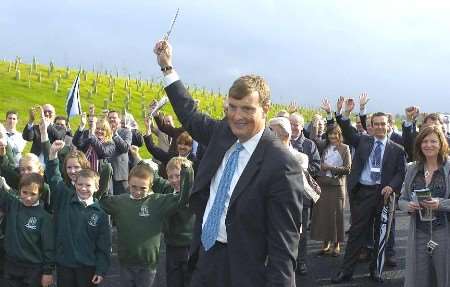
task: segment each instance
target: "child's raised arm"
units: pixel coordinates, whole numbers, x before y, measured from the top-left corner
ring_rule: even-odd
[[[183,164],[181,169],[180,176],[180,192],[178,193],[167,194],[164,196],[165,200],[165,204],[163,204],[164,210],[163,212],[167,215],[173,212],[177,209],[181,207],[185,207],[188,203],[190,192],[192,188],[194,180],[194,172],[192,166],[187,166]]]

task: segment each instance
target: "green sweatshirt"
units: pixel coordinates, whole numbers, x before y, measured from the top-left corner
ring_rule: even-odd
[[[23,205],[19,198],[5,191],[0,191],[0,208],[5,212],[6,225],[5,234],[6,236],[4,241],[6,254],[11,260],[21,263],[41,265],[43,269],[43,274],[52,274],[54,267],[55,254],[54,233],[54,224],[51,216],[44,208],[41,202],[37,206],[27,207]]]
[[[164,239],[167,245],[173,246],[182,247],[190,246],[192,240],[193,234],[193,229],[195,221],[195,216],[192,211],[188,206],[183,206],[177,210],[164,221],[163,227]],[[153,186],[159,186],[164,184],[164,182],[168,182],[164,178],[160,177],[155,173],[155,177]],[[170,193],[174,192],[173,188],[167,189],[153,188],[154,193]]]
[[[46,165],[46,176],[52,192],[52,205],[54,209],[54,213],[56,225],[56,262],[60,265],[73,268],[85,266],[96,267],[95,274],[105,276],[110,264],[111,240],[111,235],[109,223],[106,213],[101,208],[97,201],[86,207],[80,202],[72,185],[68,185],[64,183],[59,170],[59,162],[56,158],[55,160],[49,160]]]
[[[182,173],[182,192],[178,193],[161,194],[153,193],[144,198],[139,200],[131,198],[130,194],[125,194],[114,196],[103,196],[100,203],[107,213],[112,215],[117,225],[119,244],[118,243],[119,262],[124,265],[132,266],[137,265],[141,266],[144,265],[156,270],[159,254],[160,241],[163,221],[181,206],[185,206],[188,200],[190,189],[193,183],[193,172],[192,168],[183,168]],[[168,182],[154,182],[154,189],[164,189],[168,188]]]

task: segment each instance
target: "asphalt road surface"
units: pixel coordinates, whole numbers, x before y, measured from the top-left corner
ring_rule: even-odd
[[[396,244],[395,248],[398,265],[396,268],[386,268],[384,274],[385,282],[381,284],[372,282],[368,276],[368,263],[360,263],[355,270],[353,279],[350,283],[335,285],[329,281],[338,271],[343,258],[343,252],[345,249],[345,245],[341,248],[342,252],[341,256],[336,258],[328,256],[320,256],[316,255],[321,248],[321,242],[315,241],[309,241],[308,246],[308,256],[307,261],[309,273],[305,276],[297,276],[297,287],[310,286],[340,286],[344,287],[355,286],[373,287],[371,286],[396,287],[403,286],[403,273],[405,266],[405,250],[407,239],[407,231],[409,218],[406,214],[397,210],[396,219]],[[109,287],[119,287],[119,273],[116,249],[114,246],[113,251],[113,263],[109,273],[102,286]],[[166,287],[165,274],[164,270],[165,258],[164,246],[162,246],[157,278],[153,287]],[[348,222],[349,210],[345,211],[346,222]],[[346,229],[349,227],[347,223]]]

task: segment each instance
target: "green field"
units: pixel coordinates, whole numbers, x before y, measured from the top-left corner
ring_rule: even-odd
[[[19,114],[19,123],[18,130],[22,129],[28,120],[28,110],[35,105],[49,103],[55,106],[58,115],[65,115],[64,108],[67,94],[79,70],[59,67],[55,65],[45,65],[34,63],[22,63],[19,59],[10,61],[0,60],[0,117],[3,122],[6,111],[15,109]],[[80,94],[82,110],[87,112],[89,104],[94,104],[98,114],[104,108],[113,109],[123,111],[126,105],[137,121],[141,130],[143,130],[143,112],[153,99],[159,99],[165,95],[162,84],[149,80],[120,76],[113,73],[104,72],[81,71]],[[223,96],[208,90],[195,88],[193,84],[189,89],[192,96],[199,100],[199,106],[202,111],[218,119],[223,117]],[[269,114],[269,118],[282,109],[286,109],[288,106],[274,103]],[[302,113],[308,121],[316,111],[309,109],[300,109]],[[79,117],[70,118],[70,124],[73,131],[78,127]],[[173,114],[170,104],[163,107],[163,112]],[[143,156],[148,153],[143,151]],[[20,72],[20,80],[18,75]]]

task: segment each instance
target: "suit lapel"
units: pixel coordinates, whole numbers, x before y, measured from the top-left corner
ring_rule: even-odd
[[[386,146],[384,152],[382,162],[382,167],[386,166],[388,159],[390,155],[391,148],[392,146],[390,142],[390,140],[389,138],[386,142]]]
[[[268,130],[266,129],[263,134],[260,140],[242,173],[235,187],[231,196],[229,205],[228,210],[243,191],[244,192],[246,188],[250,182],[254,181],[254,175],[259,171],[261,162],[262,162],[264,154],[264,142],[268,134]]]

